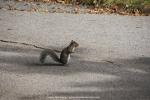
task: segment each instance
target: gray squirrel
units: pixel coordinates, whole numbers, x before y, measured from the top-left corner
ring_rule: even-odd
[[[43,63],[44,63],[45,60],[48,55],[55,61],[64,65],[68,64],[68,63],[70,59],[70,54],[73,53],[74,53],[76,47],[80,46],[79,45],[78,43],[72,40],[68,46],[61,51],[60,58],[58,57],[54,50],[48,49],[43,50],[40,55],[40,62]]]

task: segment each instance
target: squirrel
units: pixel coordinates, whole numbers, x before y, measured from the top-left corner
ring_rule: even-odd
[[[73,53],[74,53],[76,47],[80,46],[79,45],[78,43],[72,40],[68,46],[61,51],[60,58],[58,57],[54,50],[48,49],[43,50],[40,55],[40,62],[43,63],[44,63],[45,60],[48,54],[51,58],[52,57],[53,60],[64,65],[68,64],[68,63],[70,59],[70,54]]]

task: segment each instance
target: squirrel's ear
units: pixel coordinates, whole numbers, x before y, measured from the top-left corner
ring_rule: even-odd
[[[74,42],[72,39],[71,42]]]

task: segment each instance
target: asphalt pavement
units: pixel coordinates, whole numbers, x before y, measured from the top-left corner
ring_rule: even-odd
[[[150,16],[130,16],[108,15],[84,14],[49,13],[43,12],[12,11],[1,9],[0,12],[0,100],[150,100],[150,29]],[[71,60],[68,66],[62,66],[53,61],[49,56],[44,64],[39,63],[39,56],[42,49],[35,48],[35,46],[60,50],[67,46],[72,39],[78,42],[79,46],[71,56]]]

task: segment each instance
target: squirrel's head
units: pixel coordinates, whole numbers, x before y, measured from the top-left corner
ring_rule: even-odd
[[[72,39],[69,46],[70,48],[70,53],[73,53],[74,52],[75,48],[79,46],[79,44],[73,40]]]
[[[70,45],[75,46],[73,47],[78,47],[79,45],[76,41],[72,40],[71,41]]]

